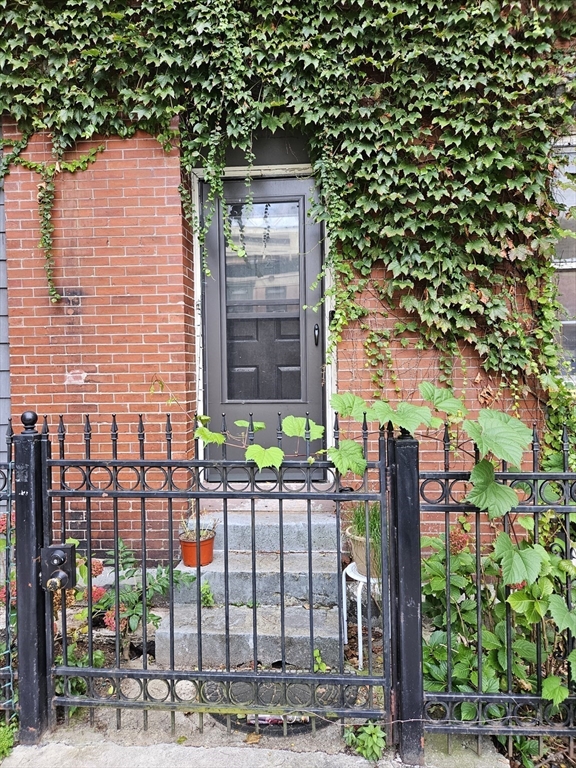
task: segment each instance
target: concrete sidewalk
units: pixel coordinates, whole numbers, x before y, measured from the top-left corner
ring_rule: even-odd
[[[347,752],[337,724],[317,730],[316,736],[309,733],[287,737],[263,735],[258,743],[247,743],[247,734],[243,732],[228,733],[223,725],[206,715],[204,722],[204,732],[200,733],[194,717],[178,715],[175,735],[171,737],[169,720],[158,713],[150,713],[149,730],[143,731],[138,717],[123,717],[122,728],[117,731],[110,713],[106,719],[103,713],[96,713],[95,728],[81,722],[68,727],[62,727],[47,735],[40,746],[17,746],[1,764],[1,768],[120,768],[251,768],[367,768],[370,764],[360,756]],[[476,739],[470,737],[452,738],[451,755],[446,750],[446,736],[427,736],[425,754],[426,768],[509,768],[509,762],[498,753],[489,739],[483,737],[481,755],[476,753]],[[401,768],[402,764],[394,751],[389,750],[377,764],[378,768]]]
[[[2,768],[109,768],[191,768],[294,768],[366,768],[370,764],[361,757],[344,753],[336,754],[308,751],[304,753],[283,748],[273,749],[258,746],[214,747],[196,747],[174,744],[162,744],[147,746],[130,746],[101,742],[81,745],[52,741],[42,746],[34,747],[17,746],[9,757],[2,762]],[[429,743],[425,750],[426,767],[436,768],[509,768],[509,762],[494,751],[492,745],[485,745],[484,755],[478,757],[471,742],[458,740],[450,755]],[[388,752],[377,764],[377,768],[401,768],[403,764],[392,752]]]

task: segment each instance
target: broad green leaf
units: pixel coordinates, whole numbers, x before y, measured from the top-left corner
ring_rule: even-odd
[[[205,443],[208,444],[212,443],[220,445],[224,443],[226,438],[222,433],[213,432],[206,427],[202,426],[197,428],[194,434],[194,437],[201,440]]]
[[[494,466],[484,458],[474,468],[470,476],[470,480],[473,486],[464,501],[473,504],[481,510],[486,510],[490,518],[501,517],[518,504],[518,497],[514,489],[495,481]]]
[[[460,413],[465,416],[468,412],[462,401],[455,397],[449,389],[437,387],[430,382],[422,382],[419,386],[419,390],[422,396],[425,400],[430,401],[436,410],[446,413],[448,415],[456,415]]]
[[[537,599],[532,596],[525,590],[520,590],[512,593],[508,598],[507,601],[515,612],[524,615],[529,623],[535,624],[539,623],[544,617],[548,610],[548,599]]]
[[[521,465],[523,453],[528,447],[532,439],[532,431],[519,420],[504,413],[487,409],[482,409],[479,414],[477,422],[467,420],[463,422],[463,428],[471,439],[476,443],[482,458],[489,454],[515,465]]]
[[[482,645],[485,650],[494,650],[500,648],[502,644],[496,635],[488,630],[484,629],[482,632]]]
[[[275,447],[265,448],[262,446],[256,444],[249,446],[245,452],[245,456],[247,460],[253,460],[257,465],[260,470],[267,467],[273,467],[278,468],[281,466],[284,456],[284,452],[279,448]]]
[[[476,705],[470,702],[464,701],[461,706],[461,720],[466,721],[475,720],[478,716],[478,710]]]
[[[418,406],[410,403],[400,402],[397,407],[395,417],[396,426],[403,428],[412,434],[423,425],[428,427],[433,426],[436,421],[430,410],[427,406]]]
[[[390,422],[396,425],[395,422],[395,411],[389,403],[382,401],[375,401],[372,407],[372,411],[381,426],[385,426]]]
[[[496,540],[494,554],[497,561],[501,563],[504,581],[505,584],[516,584],[526,581],[528,585],[533,584],[540,574],[542,564],[547,558],[547,552],[539,545],[533,545],[525,549],[520,549],[513,544],[508,534],[501,532]]]
[[[257,421],[253,423],[253,431],[255,432],[263,430],[266,428],[266,423]],[[238,427],[248,429],[250,425],[248,421],[244,420],[238,420],[233,423]]]
[[[442,424],[441,420],[434,418],[428,406],[420,406],[404,402],[400,402],[395,410],[387,403],[380,401],[376,401],[372,407],[372,413],[379,422],[381,426],[385,426],[388,422],[392,422],[395,427],[402,428],[412,434],[422,426],[432,426],[436,427]]]
[[[563,572],[568,574],[572,579],[576,579],[576,565],[570,560],[561,560],[558,564],[558,568]]]
[[[305,417],[297,417],[290,415],[283,419],[282,424],[282,430],[287,437],[297,437],[304,438],[305,436],[306,422],[307,421]],[[311,440],[322,439],[324,432],[324,427],[316,424],[313,420],[309,419],[309,428]]]
[[[341,440],[338,448],[332,447],[328,449],[328,456],[336,468],[342,475],[351,472],[360,476],[364,474],[367,464],[366,460],[364,457],[362,446],[354,440]]]
[[[546,699],[551,700],[555,706],[560,705],[569,695],[569,691],[567,687],[563,685],[561,678],[555,675],[553,675],[545,678],[542,683],[542,696]]]
[[[576,634],[576,613],[575,609],[569,610],[564,599],[559,594],[554,594],[549,597],[548,601],[550,614],[557,626],[560,632],[568,628],[573,634]]]
[[[570,665],[570,677],[573,682],[576,682],[576,649],[573,649],[567,658],[567,661]]]
[[[349,392],[340,394],[338,393],[333,394],[330,401],[331,407],[342,417],[348,417],[350,416],[362,424],[364,416],[364,412],[370,412],[365,400]],[[366,419],[370,420],[368,415]]]
[[[522,638],[518,638],[513,643],[513,649],[520,657],[520,658],[529,663],[536,663],[537,659],[536,644],[533,642]]]

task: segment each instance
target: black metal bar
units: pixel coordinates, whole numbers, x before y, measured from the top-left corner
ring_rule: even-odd
[[[38,743],[48,724],[48,709],[45,594],[42,588],[40,578],[41,571],[40,554],[44,539],[42,499],[42,485],[41,436],[36,430],[37,414],[27,410],[21,417],[24,428],[23,433],[14,436],[15,460],[16,559],[16,574],[18,587],[17,606],[17,625],[19,642],[19,737],[22,744],[30,745]]]
[[[397,565],[398,625],[397,641],[398,677],[398,687],[399,747],[402,760],[413,765],[424,765],[423,736],[423,676],[421,652],[422,623],[421,618],[420,535],[419,479],[418,442],[409,436],[403,435],[396,442],[395,507],[393,515],[397,533]]]

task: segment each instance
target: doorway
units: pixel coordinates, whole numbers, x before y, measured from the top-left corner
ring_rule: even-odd
[[[323,424],[324,329],[322,311],[317,310],[321,296],[321,281],[317,280],[322,264],[321,226],[308,215],[315,193],[313,179],[267,178],[252,181],[248,188],[243,180],[229,180],[224,183],[224,201],[217,200],[212,222],[205,242],[207,271],[204,276],[204,337],[205,413],[212,418],[211,428],[217,432],[225,412],[228,431],[242,431],[233,427],[236,420],[248,421],[251,412],[255,421],[266,423],[266,428],[257,434],[257,442],[265,446],[276,445],[279,415],[309,416],[317,424]],[[201,204],[206,205],[208,186],[201,183]],[[285,439],[282,446],[289,454],[295,446]],[[227,458],[242,459],[244,452],[236,451]]]

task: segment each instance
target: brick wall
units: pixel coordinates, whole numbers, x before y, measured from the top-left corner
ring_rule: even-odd
[[[173,457],[186,457],[191,447],[189,415],[195,412],[196,392],[192,307],[193,273],[190,235],[183,226],[179,193],[180,173],[178,152],[166,153],[153,138],[140,134],[129,140],[109,139],[95,163],[82,172],[59,174],[53,218],[55,229],[55,283],[63,299],[55,305],[49,301],[43,255],[39,249],[38,174],[21,167],[13,167],[5,181],[10,345],[14,427],[18,430],[17,416],[28,408],[47,415],[51,433],[57,428],[57,416],[63,413],[68,432],[67,456],[82,451],[82,415],[89,414],[92,425],[92,457],[107,453],[112,414],[116,414],[125,455],[136,451],[137,415],[142,412],[147,430],[147,454],[165,450],[163,435],[166,413],[171,412],[174,425]],[[34,136],[23,156],[35,162],[52,162],[47,136]],[[80,142],[75,157],[99,143]],[[165,391],[150,393],[151,383],[162,380]],[[166,533],[158,533],[156,549],[166,544]],[[126,526],[140,526],[136,509],[131,523]],[[11,125],[4,125],[4,136],[11,135]],[[171,395],[178,403],[168,404]],[[110,521],[110,510],[103,516]]]
[[[55,227],[55,282],[63,300],[53,305],[48,298],[42,255],[38,247],[39,231],[36,198],[40,179],[34,172],[15,166],[6,180],[6,216],[12,380],[14,389],[13,414],[29,407],[48,415],[65,414],[68,421],[88,412],[96,431],[106,429],[114,412],[122,425],[125,414],[144,413],[146,422],[156,426],[170,410],[178,421],[181,413],[195,410],[194,351],[190,330],[192,278],[190,240],[183,226],[179,194],[180,171],[177,151],[167,155],[151,137],[139,135],[129,140],[105,140],[105,150],[86,171],[59,174],[53,219]],[[51,160],[46,136],[36,136],[23,156],[37,162]],[[164,396],[152,396],[148,389],[156,376],[165,383]],[[84,153],[96,143],[81,143],[75,155]],[[166,404],[171,392],[182,407]],[[180,445],[177,449],[184,455],[187,446]]]

